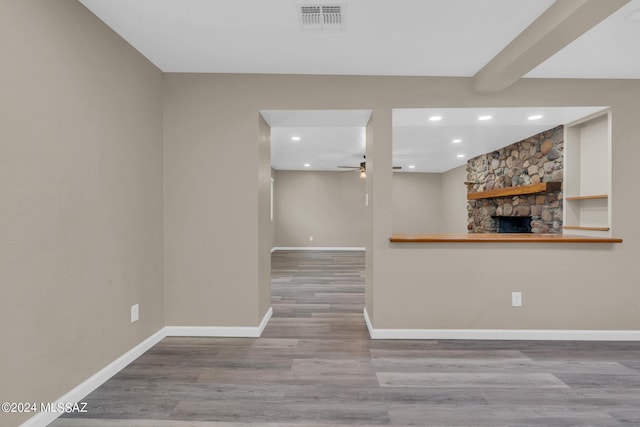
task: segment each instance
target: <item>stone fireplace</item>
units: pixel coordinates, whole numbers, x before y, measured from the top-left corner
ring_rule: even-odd
[[[512,187],[514,188],[543,183],[561,183],[563,178],[563,168],[564,130],[563,126],[558,126],[493,152],[470,159],[467,163],[467,188],[469,194]],[[514,232],[551,233],[560,234],[562,230],[563,207],[561,184],[556,184],[547,191],[530,194],[522,194],[503,197],[489,197],[468,201],[468,231],[474,233],[499,232],[499,222],[504,218],[504,224],[512,223],[509,229],[528,230]],[[521,221],[515,218],[526,218]]]

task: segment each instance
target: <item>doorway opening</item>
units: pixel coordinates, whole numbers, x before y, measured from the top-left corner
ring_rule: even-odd
[[[342,324],[345,330],[353,330],[352,320],[360,325],[365,301],[366,191],[366,128],[371,116],[371,110],[264,110],[259,112],[269,126],[271,162],[270,175],[272,185],[270,193],[272,214],[270,223],[271,243],[271,302],[275,318],[288,319],[307,318],[304,322],[284,322],[289,325],[278,331],[278,322],[269,322],[273,327],[264,333],[271,334],[307,336],[314,331],[325,330],[330,325]],[[300,330],[301,325],[307,324],[307,331]]]

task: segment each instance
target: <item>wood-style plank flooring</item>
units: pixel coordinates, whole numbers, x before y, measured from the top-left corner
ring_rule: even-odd
[[[278,251],[272,255],[272,295],[274,314],[261,338],[166,338],[86,398],[89,413],[61,418],[52,424],[56,427],[133,426],[142,427],[339,426],[407,425],[422,426],[640,426],[640,343],[389,340],[370,340],[363,320],[364,292],[364,252],[336,252]]]

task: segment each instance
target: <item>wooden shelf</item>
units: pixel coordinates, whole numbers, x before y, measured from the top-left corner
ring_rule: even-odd
[[[578,196],[566,197],[567,202],[568,201],[586,200],[601,199],[608,199],[608,195],[589,195],[585,196]]]
[[[616,238],[564,235],[566,234],[504,233],[463,233],[461,234],[419,234],[415,235],[397,234],[392,235],[389,240],[393,243],[622,243],[622,239]]]
[[[546,182],[542,183],[527,185],[513,187],[499,188],[482,192],[470,193],[467,194],[467,200],[473,200],[512,196],[517,195],[534,194],[547,192],[560,191],[562,184],[561,182]]]
[[[564,229],[580,230],[597,231],[608,231],[611,229],[608,227],[597,227],[577,226],[563,226]]]

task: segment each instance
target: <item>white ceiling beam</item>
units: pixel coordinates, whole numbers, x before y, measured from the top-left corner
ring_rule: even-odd
[[[553,4],[477,73],[473,78],[474,91],[486,93],[503,91],[527,73],[629,2],[631,0],[558,0]]]

